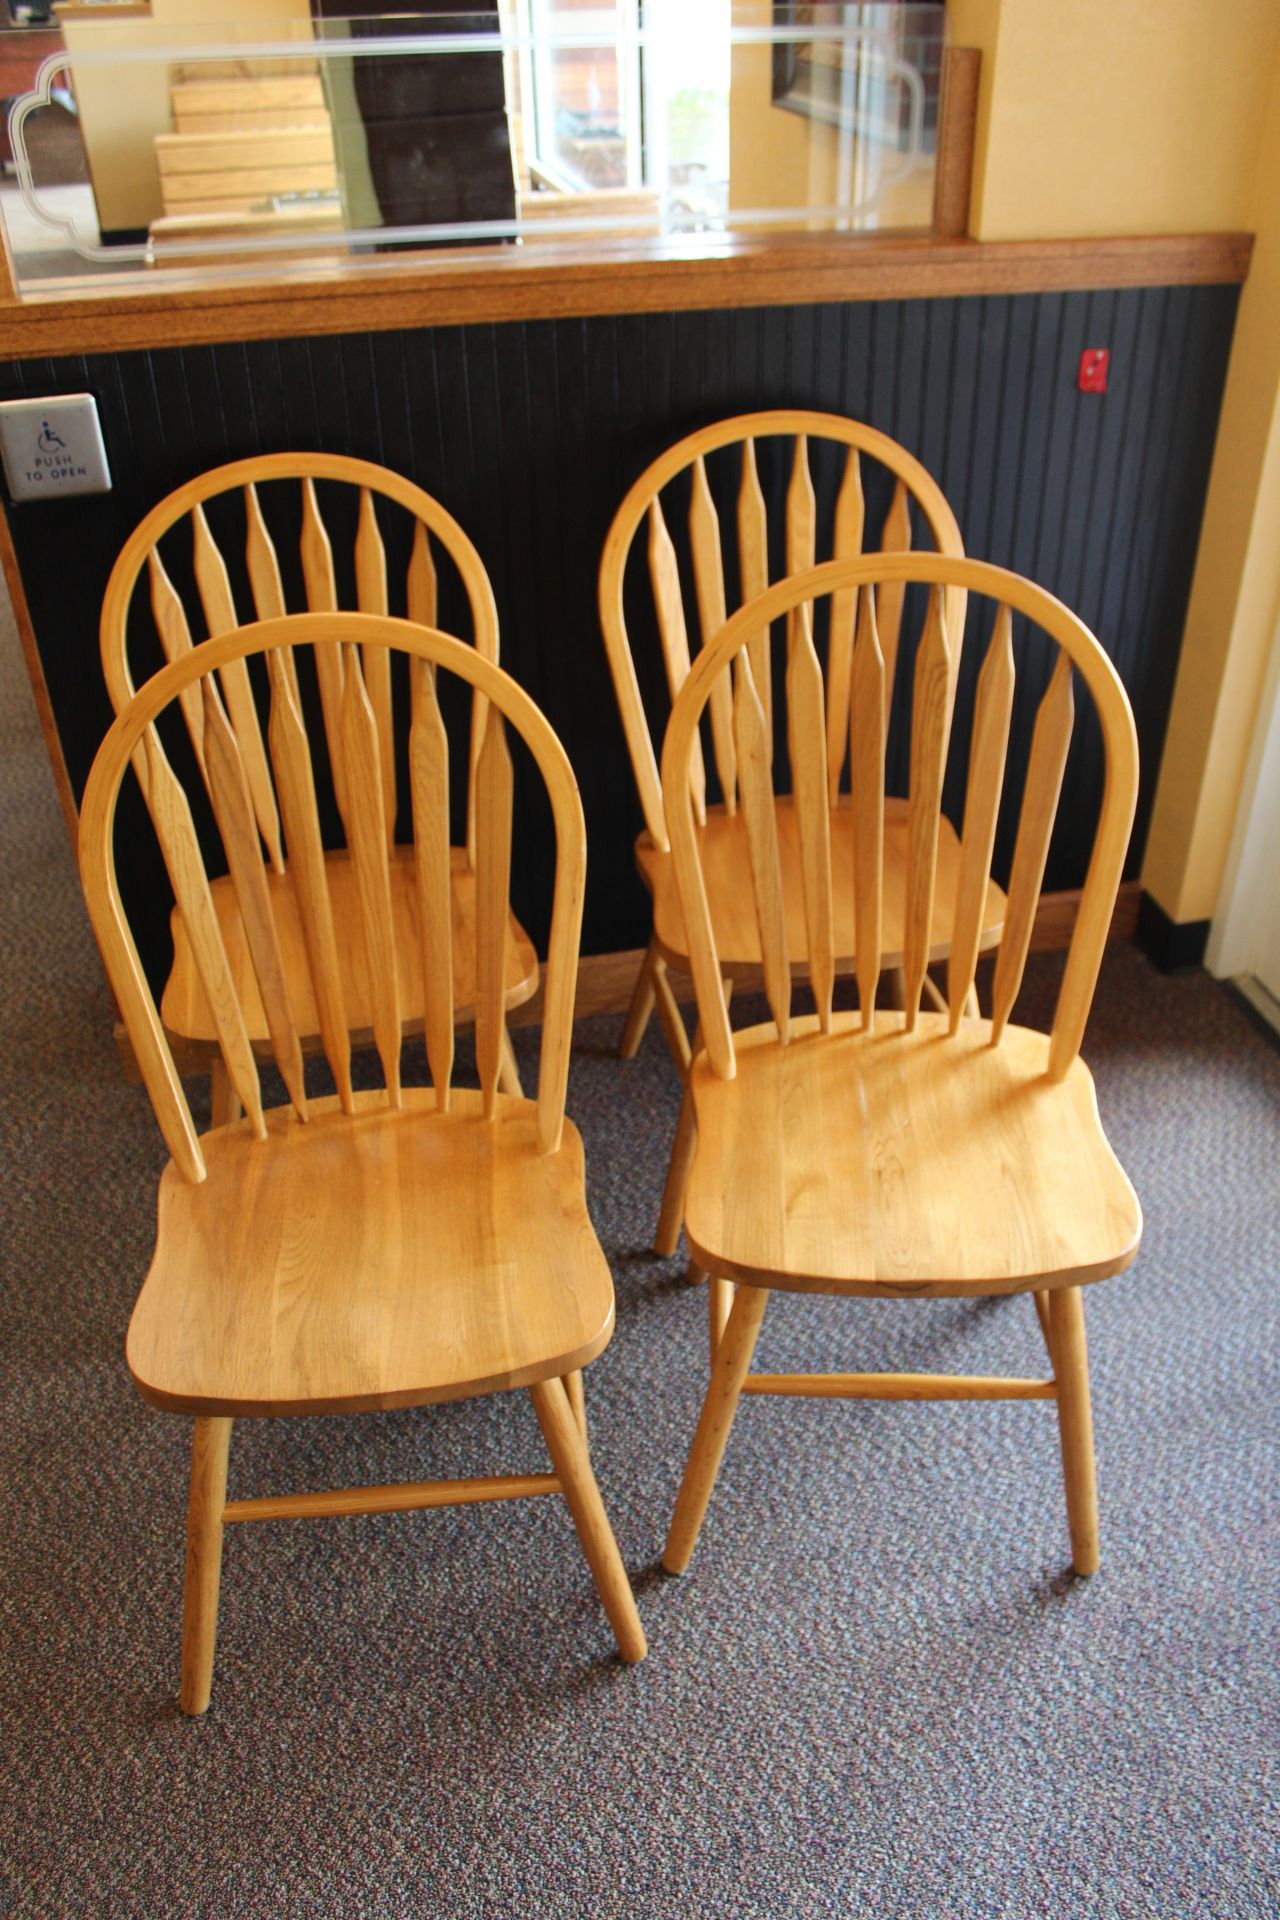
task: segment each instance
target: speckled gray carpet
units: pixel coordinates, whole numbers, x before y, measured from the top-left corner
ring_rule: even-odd
[[[278,1920],[286,1916],[748,1917],[1256,1917],[1280,1912],[1276,1335],[1280,1294],[1280,1057],[1207,978],[1161,979],[1129,948],[1109,955],[1088,1041],[1106,1125],[1144,1200],[1148,1234],[1138,1268],[1089,1296],[1105,1560],[1087,1586],[1069,1578],[1053,1408],[752,1402],[743,1410],[691,1575],[677,1583],[655,1571],[704,1376],[705,1296],[647,1253],[676,1090],[656,1033],[632,1067],[615,1062],[616,1020],[582,1025],[569,1099],[587,1141],[591,1203],[619,1288],[618,1334],[587,1380],[597,1468],[651,1640],[644,1666],[621,1668],[560,1503],[232,1530],[227,1543],[215,1705],[202,1723],[182,1721],[174,1706],[188,1425],[144,1409],[124,1370],[122,1332],[147,1259],[160,1143],[141,1089],[124,1084],[109,1041],[109,1009],[15,649],[0,650],[0,813],[4,982],[0,1475],[0,1913]],[[241,1492],[542,1465],[528,1401],[510,1396],[449,1410],[237,1428],[232,1489]],[[866,1305],[778,1301],[762,1339],[761,1363],[1028,1370],[1041,1362],[1027,1302]],[[1025,1012],[1043,1014],[1058,962],[1035,964]]]

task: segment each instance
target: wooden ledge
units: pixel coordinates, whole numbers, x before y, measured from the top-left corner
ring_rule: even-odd
[[[0,303],[0,355],[22,358],[415,327],[648,312],[1125,287],[1241,283],[1248,273],[1253,240],[1246,232],[1213,234],[999,242],[853,239],[826,234],[676,242],[618,242],[588,255],[549,243],[527,248],[473,249],[371,269],[358,263],[288,279],[243,276],[211,286],[162,288],[148,275],[134,291],[62,299],[54,295]]]

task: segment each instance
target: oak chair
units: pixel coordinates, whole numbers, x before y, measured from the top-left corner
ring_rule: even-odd
[[[712,1373],[663,1556],[670,1572],[688,1567],[741,1393],[899,1399],[1043,1399],[1057,1402],[1074,1568],[1085,1575],[1098,1566],[1096,1500],[1082,1287],[1130,1266],[1141,1238],[1141,1208],[1101,1129],[1091,1075],[1078,1055],[1127,849],[1137,790],[1137,742],[1128,700],[1116,672],[1091,632],[1049,593],[996,566],[942,555],[889,555],[826,565],[777,586],[735,615],[693,669],[673,711],[663,755],[663,793],[704,1041],[689,1074],[697,1137],[684,1218],[692,1254],[711,1273]],[[1015,1379],[884,1373],[752,1374],[750,1365],[771,1290],[898,1299],[1032,1292],[1050,1358],[1048,1377]],[[750,645],[765,624],[810,599],[841,592],[859,599],[850,684],[854,809],[851,846],[837,850],[829,831],[821,670],[804,623],[793,627],[788,687],[792,735],[808,773],[796,793],[813,1014],[793,1014],[791,957],[762,703]],[[726,668],[732,668],[732,717],[770,1021],[736,1033],[730,1028],[691,779],[698,720]],[[1100,726],[1106,769],[1096,836],[1050,1035],[1009,1023],[1021,982],[1073,725],[1073,670],[1088,691]],[[885,959],[885,696],[887,665],[876,627],[877,587],[917,582],[932,590],[913,670],[902,1011],[876,1007]],[[959,587],[996,608],[976,691],[968,760],[944,1011],[920,1007],[941,870],[942,801],[960,636],[946,621],[945,591]],[[988,1017],[969,1012],[999,817],[1015,689],[1014,624],[1038,627],[1055,663],[1036,711]],[[854,918],[858,1011],[833,1012],[836,904],[842,894]]]
[[[581,1369],[607,1345],[615,1318],[610,1272],[586,1213],[581,1137],[563,1117],[586,856],[582,812],[569,761],[543,716],[511,679],[473,647],[406,621],[364,614],[302,614],[231,630],[184,654],[152,678],[112,725],[91,771],[81,813],[80,864],[91,920],[171,1158],[160,1180],[157,1246],[127,1334],[127,1364],[148,1403],[194,1417],[180,1697],[187,1714],[209,1703],[224,1522],[392,1511],[563,1493],[624,1659],[642,1658],[645,1638],[588,1459]],[[232,1419],[412,1406],[528,1387],[555,1472],[226,1500]],[[144,770],[148,806],[241,1118],[198,1136],[122,905],[113,850],[117,796],[130,763]],[[537,1100],[499,1091],[513,783],[504,722],[525,742],[550,801],[557,851]],[[248,769],[220,692],[228,669],[261,657],[270,681],[269,748],[309,975],[303,1017],[315,1006],[335,1094],[309,1091],[273,895],[265,882]],[[321,846],[306,694],[327,647],[341,652],[342,692],[332,738],[345,781],[358,938],[365,957],[382,1090],[353,1089],[350,1019],[330,874]],[[479,1091],[454,1086],[453,880],[449,822],[449,742],[436,675],[474,693],[483,718],[474,778],[476,1041]],[[156,722],[180,732],[174,705],[201,710],[208,787],[287,1104],[265,1106],[250,1033],[254,1009],[231,964],[190,801],[177,779]],[[410,777],[419,950],[398,949],[377,712],[378,663],[398,654],[411,666]],[[402,1042],[409,1003],[421,1009],[432,1087],[402,1084]]]
[[[107,584],[100,624],[101,661],[113,707],[121,713],[136,690],[130,651],[147,625],[167,661],[184,657],[201,628],[214,637],[241,625],[229,562],[242,556],[241,601],[247,592],[259,621],[297,610],[336,611],[345,593],[363,613],[390,612],[388,541],[404,560],[403,605],[409,618],[431,627],[437,622],[438,550],[456,570],[467,600],[474,647],[487,660],[498,660],[498,623],[492,589],[478,552],[454,518],[425,491],[377,464],[336,455],[287,453],[243,460],[211,470],[172,492],[147,514],[123,547]],[[269,866],[267,883],[278,921],[282,961],[305,1055],[320,1049],[317,1009],[309,1004],[306,956],[258,712],[243,661],[232,661],[221,673],[222,700],[243,760],[258,832]],[[234,1091],[221,1067],[215,1025],[180,916],[174,916],[174,962],[161,999],[161,1014],[187,1066],[209,1065],[215,1119],[235,1118]],[[346,1005],[355,1033],[368,1039],[373,1004],[360,947],[342,938],[355,910],[355,870],[346,850],[326,850]],[[462,1024],[474,1018],[475,881],[471,832],[453,854],[455,1018]],[[377,723],[384,808],[394,843],[398,803],[407,820],[408,789],[396,766],[400,755],[389,656],[377,649],[365,667]],[[211,889],[233,973],[246,1002],[251,1043],[262,1056],[270,1050],[264,1011],[251,991],[252,964],[231,881],[219,877]],[[533,944],[513,916],[508,944],[504,1006],[515,1007],[535,994],[539,974]],[[417,944],[411,857],[399,847],[389,869],[397,950],[410,954]],[[315,656],[325,732],[333,747],[342,700],[342,650],[321,648]],[[199,699],[191,691],[182,705],[197,765],[205,772],[204,716]],[[331,516],[355,522],[349,566],[338,568],[324,505]],[[503,1025],[502,1086],[519,1093],[519,1072]],[[337,813],[347,826],[340,756],[333,755],[333,787]],[[288,576],[279,559],[296,542],[297,565]],[[479,743],[477,710],[472,739],[473,762]]]
[[[667,969],[689,970],[689,950],[672,863],[668,817],[627,625],[623,589],[642,526],[647,527],[647,567],[668,693],[674,702],[690,673],[692,630],[705,651],[726,620],[726,569],[708,462],[718,455],[737,484],[735,512],[740,604],[754,601],[769,584],[769,523],[757,446],[772,444],[766,477],[779,478],[778,460],[788,468],[782,542],[785,578],[814,565],[819,517],[810,457],[811,446],[839,464],[840,482],[832,513],[832,557],[845,560],[862,553],[870,535],[863,468],[879,469],[879,491],[889,496],[879,533],[881,548],[901,551],[913,547],[913,511],[940,553],[961,555],[964,548],[953,513],[926,468],[890,436],[840,416],[803,409],[737,415],[689,435],[655,460],[636,481],[619,507],[605,542],[599,578],[599,615],[645,825],[636,843],[637,868],[653,900],[653,929],[624,1024],[621,1057],[634,1056],[655,1006],[680,1073],[688,1071],[689,1044]],[[711,758],[723,799],[710,804],[702,739],[692,747],[689,780],[716,948],[727,981],[759,970],[762,955],[750,898],[750,871],[741,768],[727,678],[712,688],[709,704]],[[853,816],[842,780],[847,755],[849,673],[852,658],[854,595],[839,592],[829,601],[824,702],[825,791],[835,857],[847,860]],[[783,903],[792,958],[801,969],[808,963],[795,792],[774,799]],[[906,806],[892,798],[885,809],[884,965],[896,971],[902,963],[906,858]],[[692,1111],[686,1098],[677,1128],[656,1239],[660,1254],[675,1251],[692,1146]],[[959,850],[954,834],[944,822],[937,855],[944,879],[929,940],[934,958],[944,958],[951,940],[950,899]],[[903,587],[888,579],[878,586],[877,613],[888,688],[892,691],[904,605]],[[750,656],[763,711],[764,751],[772,759],[774,692],[769,630],[754,633]],[[679,562],[666,519],[688,480],[688,560],[697,612],[684,606]],[[845,976],[853,969],[853,928],[848,912],[838,904],[834,932],[836,973]],[[1003,895],[991,888],[979,936],[984,947],[998,938]],[[953,625],[963,621],[963,594],[950,593]],[[788,631],[810,612],[802,603],[788,615]]]

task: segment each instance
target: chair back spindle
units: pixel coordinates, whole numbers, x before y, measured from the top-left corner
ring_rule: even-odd
[[[742,463],[737,505],[741,602],[745,603],[761,595],[768,587],[768,532],[766,507],[760,483],[753,438],[747,437],[742,442]],[[750,661],[757,692],[764,711],[766,732],[771,754],[773,733],[771,648],[769,631],[765,629],[754,637],[750,646]],[[677,685],[670,690],[673,704],[680,689]],[[687,676],[687,667],[679,685]]]
[[[828,645],[827,710],[827,763],[829,796],[833,805],[838,796],[848,740],[850,691],[857,594],[847,589],[832,596]],[[832,558],[849,560],[860,555],[863,549],[865,506],[858,449],[852,445],[847,451],[844,473],[836,504]]]
[[[214,816],[224,847],[245,930],[246,940],[267,1022],[275,1060],[300,1120],[308,1117],[301,1046],[288,1001],[284,969],[242,756],[212,676],[206,676],[201,684],[205,722],[206,776]]]
[[[886,669],[878,637],[875,592],[867,585],[860,591],[858,623],[851,670],[852,691],[851,700],[855,970],[863,1028],[873,1030],[882,955],[885,761],[886,757]]]
[[[823,676],[813,641],[810,604],[792,610],[793,627],[786,678],[788,740],[794,804],[799,834],[810,981],[824,1032],[830,1028],[835,974],[835,950],[832,893],[830,816],[826,756],[826,723]]]
[[[289,858],[289,872],[297,904],[321,1040],[344,1112],[355,1112],[350,1065],[350,1034],[317,805],[311,753],[295,684],[284,665],[284,648],[267,655],[272,698],[269,725],[269,738]],[[338,643],[318,640],[314,650],[318,674],[320,654],[338,654]]]
[[[726,615],[725,581],[717,511],[712,498],[704,459],[700,454],[693,463],[689,529],[702,650],[708,648],[723,626]],[[735,813],[737,800],[736,763],[732,719],[732,692],[727,678],[713,687],[710,703],[711,726],[716,765],[727,813]]]
[[[410,772],[415,852],[415,877],[424,997],[424,1033],[429,1065],[440,1111],[448,1110],[455,1046],[451,866],[449,831],[449,769],[447,736],[436,695],[434,670],[426,662],[414,661],[412,675],[412,723],[410,737]]]
[[[1009,737],[1015,679],[1011,613],[1003,604],[998,610],[990,642],[977,683],[971,748],[967,779],[960,867],[957,883],[947,981],[950,1032],[958,1030],[975,977],[985,903],[990,876]]]
[[[950,657],[939,591],[931,592],[925,626],[916,655],[911,726],[906,901],[903,960],[906,1024],[908,1032],[914,1027],[930,953],[942,789],[950,727]]]
[[[346,793],[348,842],[356,874],[361,911],[361,929],[371,992],[374,1036],[392,1105],[400,1105],[400,1065],[402,1018],[388,856],[388,843],[379,731],[365,681],[361,657],[354,644],[347,646],[343,677],[342,746]]]
[[[741,776],[743,812],[754,890],[765,990],[782,1041],[788,1040],[791,981],[770,756],[765,731],[763,707],[755,687],[748,654],[741,653],[736,660],[733,717],[737,755]]]
[[[1066,653],[1060,654],[1037,713],[1008,890],[1004,930],[997,959],[993,992],[993,1022],[997,1036],[1006,1023],[1021,986],[1066,763],[1074,717],[1071,659]]]

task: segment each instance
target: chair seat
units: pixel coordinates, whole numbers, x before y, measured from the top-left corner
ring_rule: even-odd
[[[771,1023],[734,1036],[736,1075],[721,1081],[701,1053],[691,1072],[698,1136],[684,1215],[691,1253],[710,1272],[784,1289],[886,1297],[985,1294],[1082,1283],[1122,1271],[1137,1253],[1142,1223],[1140,1205],[1101,1128],[1091,1074],[1078,1058],[1059,1084],[1047,1081],[1048,1035],[1012,1026],[992,1048],[989,1021],[966,1021],[952,1038],[943,1015],[921,1014],[909,1035],[901,1013],[878,1013],[873,1035],[862,1033],[855,1012],[835,1016],[833,1037],[820,1036],[814,1016],[793,1023],[791,1044],[782,1046]]]
[[[354,866],[345,850],[326,853],[326,868],[349,1027],[354,1045],[367,1044],[372,1030],[372,999],[361,929],[363,921]],[[306,957],[301,919],[291,877],[268,870],[267,877],[289,1000],[304,1048],[318,1046],[319,1016]],[[397,959],[406,1031],[421,1030],[424,999],[413,849],[401,846],[389,864]],[[215,1030],[180,915],[175,910],[171,923],[174,946],[173,966],[162,997],[161,1015],[168,1032],[182,1039],[216,1045]],[[210,883],[236,989],[253,1043],[266,1048],[269,1032],[232,884],[226,875]],[[463,848],[452,849],[454,1003],[459,1021],[475,1017],[475,879]],[[509,914],[504,1005],[509,1009],[529,999],[538,987],[538,963],[533,944],[514,916]]]
[[[358,1094],[356,1115],[342,1115],[334,1099],[313,1102],[305,1125],[286,1107],[267,1114],[268,1139],[255,1139],[246,1120],[202,1137],[208,1177],[193,1185],[170,1164],[161,1178],[156,1251],[129,1327],[128,1363],[145,1400],[194,1415],[343,1412],[442,1401],[556,1378],[593,1360],[610,1338],[614,1315],[611,1273],[586,1215],[581,1137],[567,1120],[558,1152],[539,1153],[535,1103],[499,1095],[497,1118],[485,1121],[479,1092],[454,1090],[448,1114],[436,1112],[432,1090],[411,1089],[400,1111],[387,1109],[385,1092]]]
[[[725,970],[760,963],[760,945],[744,816],[740,811],[731,817],[720,807],[708,807],[706,823],[695,830],[718,955]],[[883,966],[900,965],[904,941],[907,852],[907,803],[898,797],[886,799],[882,937]],[[668,964],[683,965],[688,949],[671,856],[654,847],[647,834],[640,835],[636,847],[637,865],[654,901],[654,934]],[[794,964],[803,965],[807,944],[798,819],[790,796],[775,799],[788,950]],[[954,829],[944,816],[940,823],[930,959],[945,959],[951,945],[960,845]],[[833,887],[834,927],[837,973],[852,973],[854,960],[853,887]],[[846,795],[830,812],[832,872],[853,873],[853,814]],[[992,882],[988,885],[981,944],[985,949],[998,943],[1006,905],[1004,892]]]

